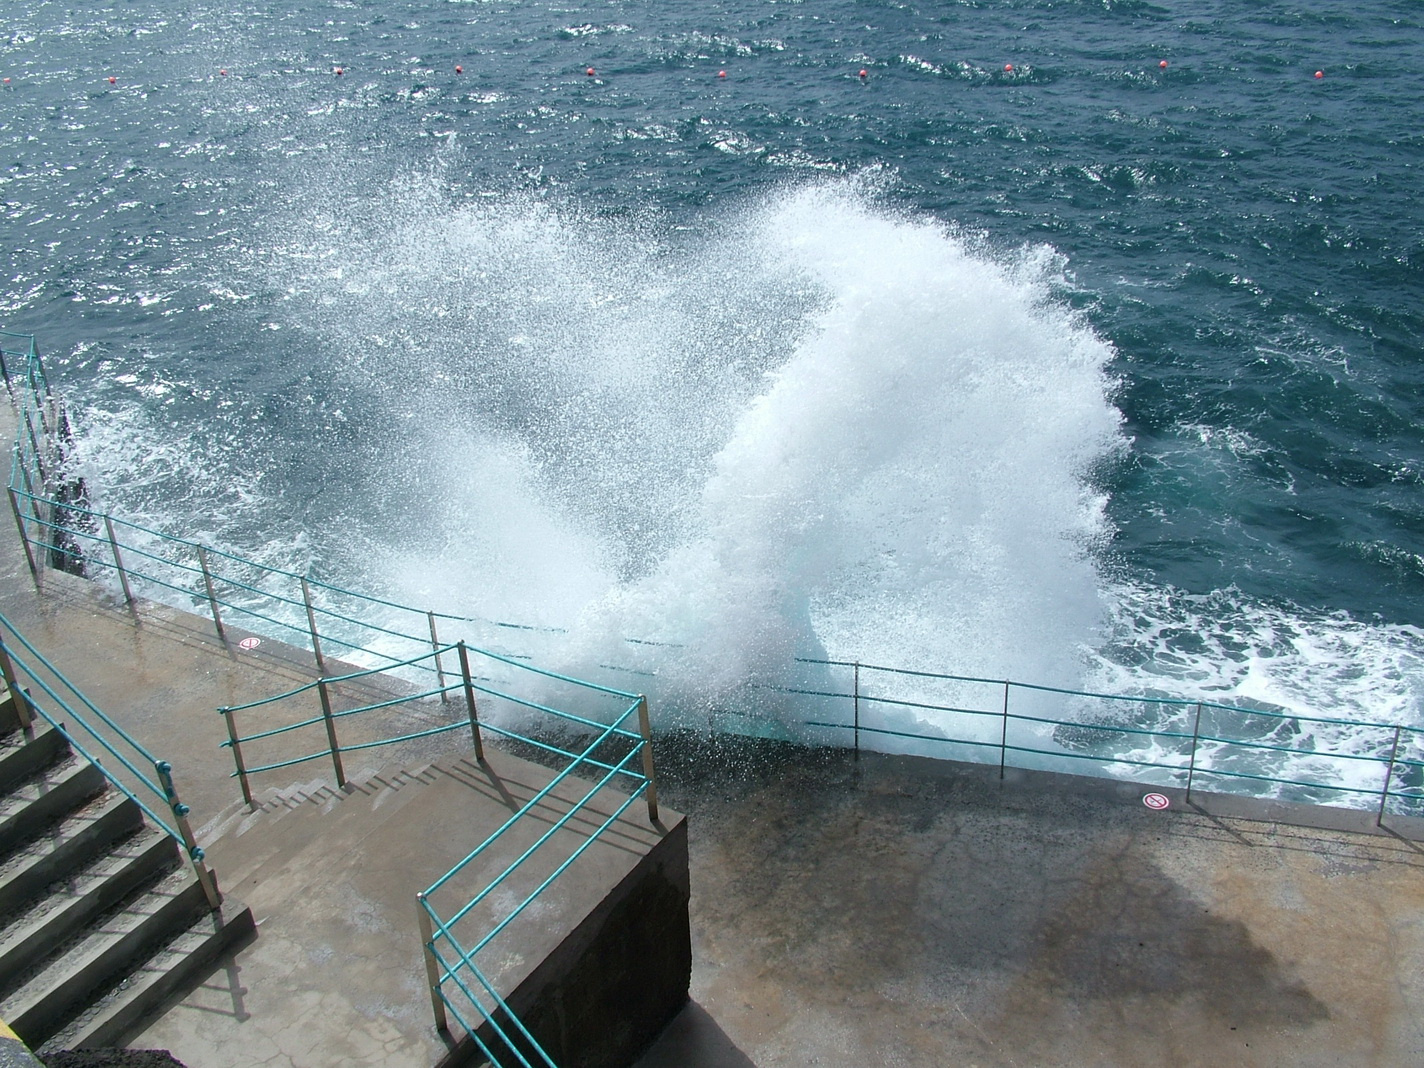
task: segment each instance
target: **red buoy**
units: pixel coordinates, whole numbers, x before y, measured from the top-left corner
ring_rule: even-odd
[[[334,73],[336,76],[340,76],[344,74],[344,70],[340,67],[334,68]]]
[[[1159,61],[1159,68],[1164,69],[1168,67],[1168,61],[1164,60]]]
[[[1317,70],[1313,76],[1317,79],[1323,79],[1324,75],[1323,70]]]
[[[595,68],[591,66],[587,68],[586,73],[587,76],[591,77],[595,76]]]
[[[717,76],[721,79],[725,79],[727,76],[727,72],[724,70],[720,70]]]
[[[868,77],[868,73],[867,69],[862,68],[859,72],[859,76],[861,79],[865,79]]]
[[[116,77],[112,76],[108,76],[108,84],[112,85],[116,84]]]
[[[1004,70],[1006,72],[1013,72],[1014,68],[1012,64],[1009,63],[1005,65]]]
[[[457,75],[463,73],[463,67],[460,65],[456,65],[454,69]]]

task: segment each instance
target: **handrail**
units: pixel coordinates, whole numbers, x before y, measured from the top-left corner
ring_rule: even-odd
[[[768,688],[778,692],[843,700],[851,704],[849,720],[803,719],[803,726],[836,732],[852,731],[852,747],[858,757],[862,733],[926,743],[969,747],[966,759],[977,761],[974,751],[997,750],[1002,778],[1012,753],[1030,757],[1086,761],[1168,773],[1145,779],[1158,785],[1186,785],[1187,799],[1200,776],[1297,788],[1336,795],[1377,798],[1376,824],[1381,825],[1392,800],[1405,802],[1405,811],[1424,814],[1424,787],[1397,782],[1401,769],[1424,767],[1424,760],[1414,760],[1401,751],[1401,739],[1424,744],[1424,727],[1318,717],[1183,699],[1099,694],[1056,687],[807,657],[797,662],[824,667],[853,669],[849,689]],[[1191,712],[1190,729],[1139,726],[1131,723],[1052,717],[1011,709],[1012,695],[1019,692],[1125,702]],[[996,708],[973,708],[866,691],[860,674],[868,669],[913,679],[992,687]],[[1295,778],[1245,763],[1253,753],[1289,754],[1307,760],[1377,766],[1382,772],[1378,786],[1365,786],[1326,777]],[[937,733],[896,728],[887,721],[870,722],[861,707],[913,711],[929,709],[971,718],[999,720],[1000,729],[992,739],[952,732],[953,720]],[[1309,746],[1283,744],[1276,735],[1282,727],[1302,724],[1350,727],[1378,732],[1374,751],[1348,751],[1336,748],[1318,748],[1312,735]],[[1120,745],[1105,751],[1089,747],[1085,739],[1073,747],[1058,734],[1061,730],[1143,738],[1160,744],[1161,756],[1141,760]],[[1268,731],[1250,730],[1249,723],[1263,719],[1276,722]],[[1054,744],[1044,744],[1041,729],[1052,728]],[[1010,729],[1019,724],[1036,730],[1027,736]],[[1203,714],[1211,715],[1215,725],[1203,731]]]
[[[477,760],[483,760],[483,731],[560,755],[568,762],[492,833],[417,896],[432,1009],[443,1031],[452,1015],[487,1055],[493,1057],[478,1032],[486,1024],[519,1063],[535,1068],[522,1050],[531,1050],[537,1063],[553,1068],[553,1062],[473,959],[523,914],[554,882],[640,798],[646,802],[649,821],[657,825],[658,811],[646,698],[638,695],[605,723],[475,682],[470,672],[470,655],[505,659],[459,642],[401,663],[404,668],[453,652],[459,656],[460,675],[449,684],[337,711],[332,708],[331,688],[338,683],[364,678],[377,672],[364,670],[319,679],[267,698],[217,709],[226,721],[229,738],[223,745],[231,749],[245,800],[253,806],[249,777],[262,772],[285,768],[326,757],[331,759],[339,787],[345,785],[342,754],[431,736],[464,727],[465,719],[420,730],[353,744],[340,742],[335,725],[337,720],[463,692]],[[626,778],[629,789],[609,816],[599,812],[596,828],[555,865],[554,871],[473,939],[460,940],[453,929],[563,833],[580,813],[588,812],[608,787]],[[513,860],[446,916],[429,900],[541,806],[551,805],[557,789],[585,769],[595,769],[593,781],[574,802],[558,801],[562,814]],[[474,699],[477,691],[588,729],[591,737],[580,751],[571,751],[481,718]],[[326,724],[327,749],[251,767],[243,756],[241,747],[320,724]],[[234,715],[307,695],[315,688],[319,692],[322,714],[242,735]],[[530,668],[531,674],[557,679],[602,697],[624,697],[623,693],[554,673]],[[632,743],[615,763],[601,759],[595,754],[614,740]],[[640,717],[637,733],[623,726],[634,713]],[[642,758],[642,772],[628,767],[637,756]],[[501,1021],[508,1021],[519,1034],[512,1036]]]
[[[67,740],[72,749],[98,769],[115,788],[134,802],[155,826],[173,839],[192,867],[212,910],[221,906],[221,896],[190,826],[188,806],[180,801],[173,779],[171,763],[160,759],[95,704],[61,672],[4,615],[0,613],[0,675],[26,735],[33,736],[33,719],[37,715]],[[80,733],[112,756],[138,784],[138,789],[110,770],[82,739]],[[55,714],[23,684],[22,678],[43,692],[63,714]],[[153,778],[134,761],[146,762],[152,769]],[[28,657],[21,655],[17,648],[23,648]]]

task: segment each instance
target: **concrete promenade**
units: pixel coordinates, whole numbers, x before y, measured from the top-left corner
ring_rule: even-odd
[[[693,1003],[639,1068],[823,1065],[942,1066],[1409,1066],[1424,1062],[1424,848],[1399,836],[1303,828],[1269,820],[1211,815],[1175,802],[1166,813],[1144,808],[1141,786],[1013,770],[1002,784],[994,768],[849,753],[727,739],[660,744],[663,794],[690,816],[694,954]]]
[[[1424,848],[1402,836],[1295,827],[1269,814],[1216,815],[1175,802],[1167,812],[1148,812],[1132,785],[1017,772],[1001,785],[995,769],[798,747],[739,739],[663,736],[657,745],[663,801],[690,814],[693,946],[692,1002],[640,1063],[643,1068],[756,1066],[1341,1065],[1407,1066],[1424,1062]],[[170,1048],[192,1068],[223,1065],[431,1064],[440,1053],[418,982],[376,950],[348,967],[335,966],[355,950],[279,912],[313,890],[290,865],[269,892],[258,941],[222,964],[205,985],[142,1034],[136,1044]],[[164,740],[199,824],[237,798],[214,706],[280,690],[312,676],[299,654],[265,642],[253,655],[227,650],[194,617],[158,607],[135,618],[91,584],[56,574],[36,596],[13,537],[0,539],[0,609],[103,706],[148,740]],[[354,898],[343,903],[379,948],[384,921]],[[283,1039],[270,1039],[243,1021],[279,1015]],[[253,874],[284,867],[259,857],[240,861]],[[237,890],[257,907],[261,879]]]

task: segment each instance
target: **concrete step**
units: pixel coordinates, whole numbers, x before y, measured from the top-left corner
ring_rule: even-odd
[[[419,788],[435,781],[441,775],[434,765],[426,763],[410,767],[387,769],[362,782],[348,782],[346,792],[322,783],[307,784],[269,800],[268,807],[247,814],[211,846],[211,862],[223,871],[234,890],[246,896],[245,886],[256,884],[278,868],[297,869],[304,865],[303,855],[310,850],[320,852],[323,836],[346,833],[347,826],[363,826],[368,834],[416,796]],[[321,829],[313,829],[313,819],[321,821]]]
[[[41,721],[35,725],[34,738],[28,739],[18,730],[0,737],[0,792],[4,792],[36,775],[46,767],[58,761],[69,752],[67,738],[47,723]]]
[[[0,1015],[31,1047],[42,1045],[84,1007],[92,995],[109,987],[172,938],[176,931],[186,929],[207,909],[206,898],[191,871],[184,866],[133,897],[86,930],[68,950],[52,958],[0,1003]]]
[[[0,863],[0,916],[12,916],[52,883],[65,878],[116,842],[136,832],[142,825],[142,813],[136,803],[121,794],[113,792],[103,795],[51,827],[40,837],[31,841]]]
[[[180,859],[170,836],[147,828],[138,834],[115,845],[112,851],[99,857],[67,879],[51,887],[51,892],[14,916],[3,917],[4,930],[0,937],[0,997],[6,996],[18,985],[24,972],[55,953],[98,916],[111,909],[145,885],[176,867]]]
[[[255,935],[255,926],[250,908],[236,898],[228,896],[219,912],[205,912],[161,947],[114,988],[41,1046],[41,1052],[120,1046],[146,1022],[144,1018],[164,1004],[171,995],[196,983],[223,953],[237,947]]]
[[[108,783],[99,769],[87,761],[68,755],[66,759],[46,766],[30,778],[14,786],[0,797],[0,856],[8,855],[30,839],[104,791]]]

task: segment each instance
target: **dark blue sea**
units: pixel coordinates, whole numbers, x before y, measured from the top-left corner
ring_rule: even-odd
[[[1415,0],[1307,0],[653,3],[445,2],[65,3],[6,0],[0,44],[0,193],[4,208],[0,326],[37,334],[52,378],[69,398],[95,503],[116,514],[407,604],[561,629],[560,664],[607,662],[633,636],[666,695],[724,692],[801,653],[1097,689],[1250,700],[1297,711],[1420,724],[1424,575],[1424,7]]]

